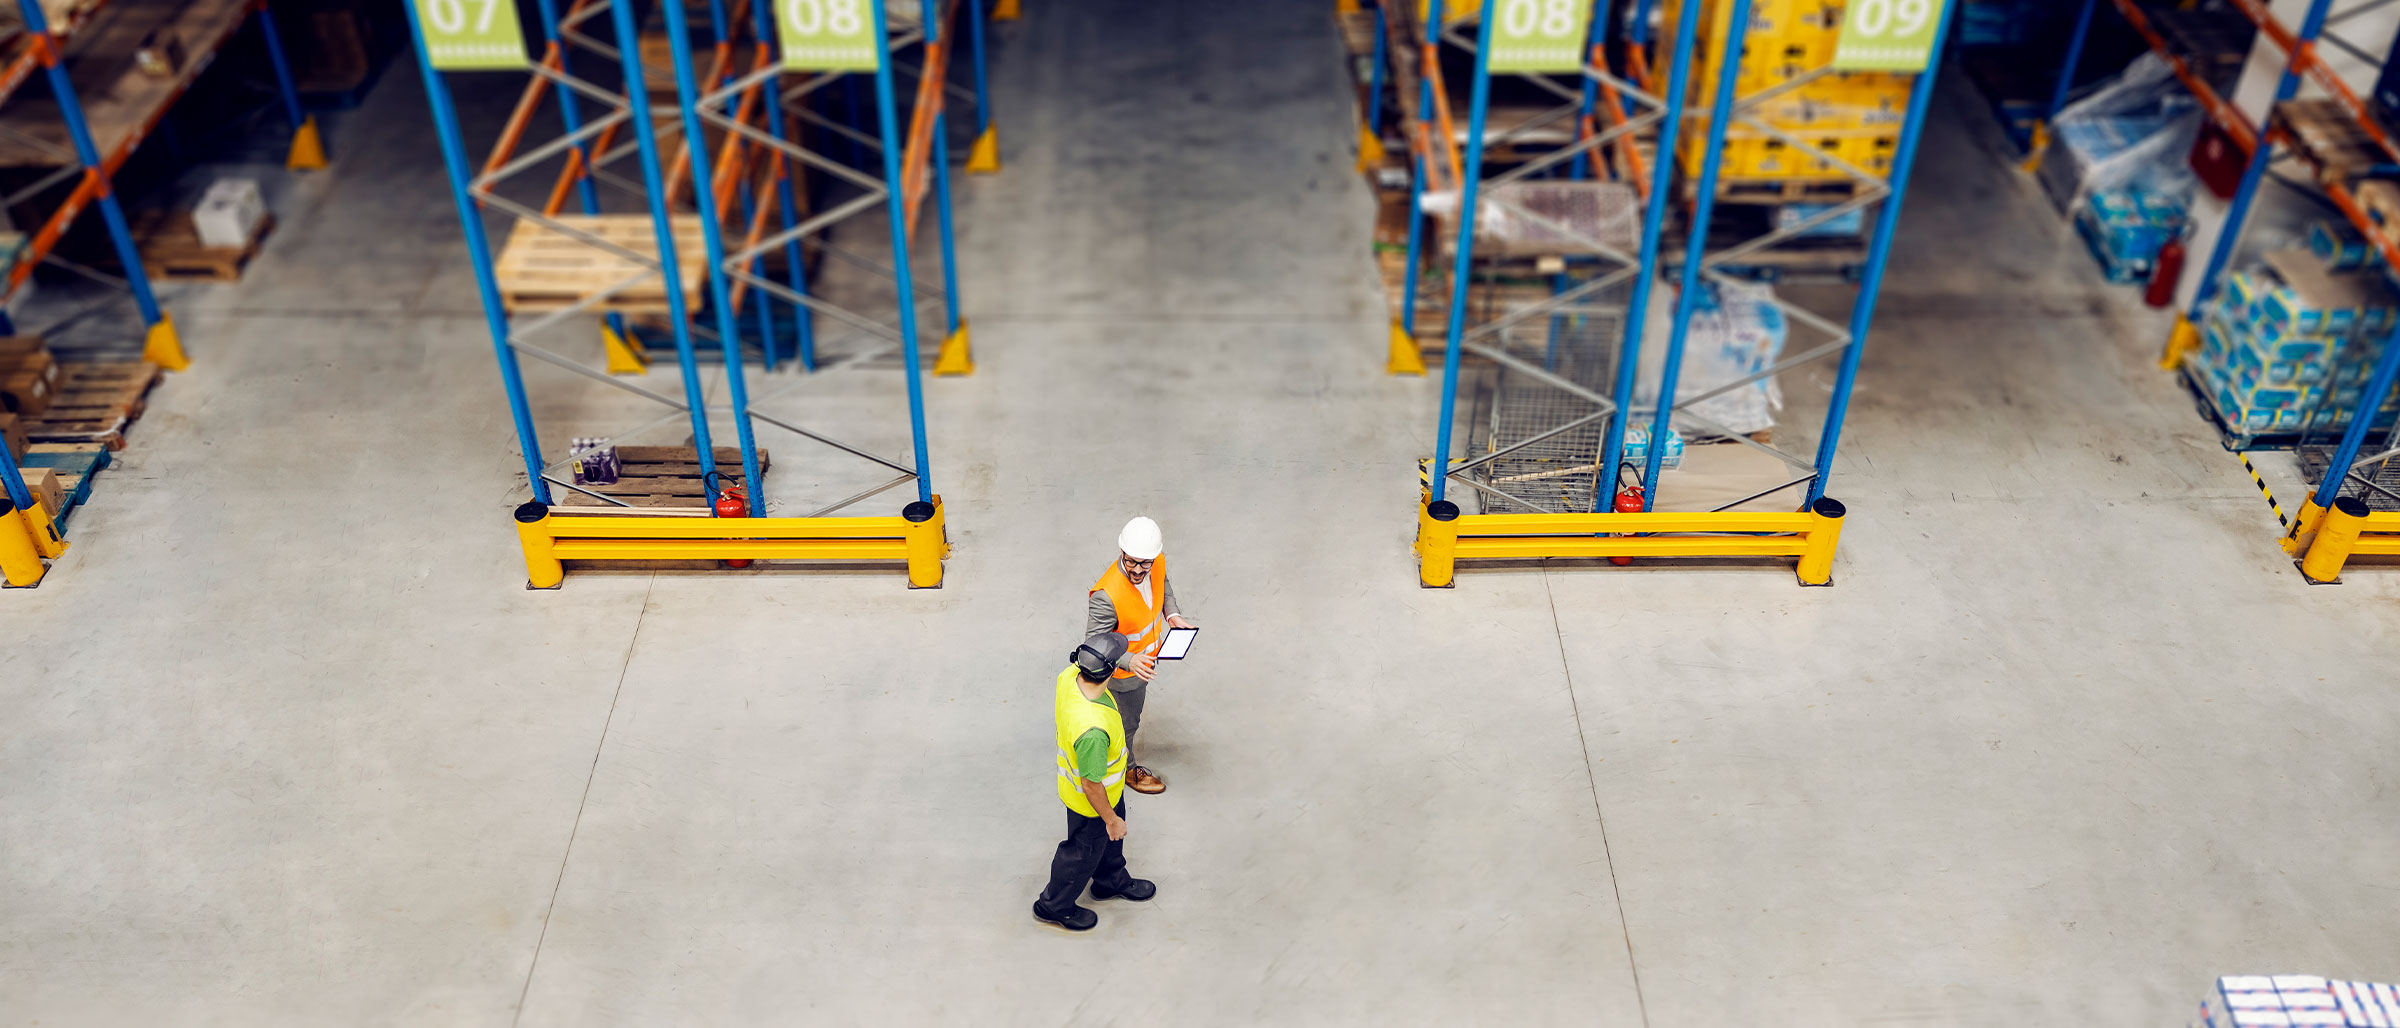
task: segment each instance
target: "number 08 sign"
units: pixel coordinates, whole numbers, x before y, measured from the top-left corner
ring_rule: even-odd
[[[1485,0],[1484,17],[1497,17],[1491,28],[1491,47],[1486,59],[1489,72],[1564,72],[1581,70],[1585,61],[1583,51],[1593,0]]]
[[[871,71],[878,68],[881,56],[871,22],[874,6],[871,0],[774,0],[782,51],[782,68],[792,71]]]
[[[1875,71],[1922,72],[1927,66],[1946,0],[1849,0],[1832,64],[1835,69]]]

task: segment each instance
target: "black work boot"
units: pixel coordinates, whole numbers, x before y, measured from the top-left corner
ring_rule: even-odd
[[[1071,903],[1062,911],[1055,913],[1047,910],[1038,899],[1032,908],[1034,916],[1038,919],[1070,931],[1080,932],[1089,930],[1097,926],[1097,915],[1087,908]]]
[[[1108,884],[1096,882],[1091,886],[1091,895],[1095,900],[1122,899],[1133,901],[1146,901],[1155,897],[1157,889],[1153,881],[1129,877],[1120,882]]]

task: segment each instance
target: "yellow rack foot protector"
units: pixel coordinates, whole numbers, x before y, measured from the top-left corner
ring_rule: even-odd
[[[1385,150],[1381,141],[1371,129],[1361,127],[1358,146],[1359,170],[1364,173],[1380,166],[1385,158]]]
[[[2325,516],[2326,509],[2317,505],[2312,494],[2303,502],[2279,541],[2279,545],[2286,554],[2297,557],[2307,548]]]
[[[630,341],[607,325],[603,325],[601,329],[607,372],[612,375],[645,374],[649,371],[649,359],[646,350]]]
[[[553,537],[549,534],[544,523],[550,512],[550,507],[537,501],[529,501],[516,508],[512,516],[516,524],[527,567],[527,589],[552,589],[563,584],[564,571],[563,564],[555,554]]]
[[[2048,124],[2044,123],[2036,123],[2032,130],[2028,146],[2028,154],[2019,166],[2023,172],[2030,175],[2039,172],[2049,140]]]
[[[1461,513],[1456,504],[1444,500],[1429,502],[1420,507],[1418,530],[1414,548],[1420,561],[1420,586],[1427,588],[1447,588],[1453,585],[1458,534],[1457,520]]]
[[[0,579],[12,587],[31,587],[39,584],[48,569],[43,559],[63,555],[68,545],[57,533],[54,522],[37,497],[31,509],[18,510],[4,496],[0,497],[0,533]]]
[[[996,125],[986,127],[973,143],[965,166],[966,174],[997,174],[1001,169],[1001,164]]]
[[[2311,584],[2338,584],[2340,572],[2356,545],[2370,511],[2364,502],[2354,497],[2339,497],[2325,514],[2314,538],[2299,561],[2299,569]]]
[[[1389,351],[1387,359],[1387,372],[1394,375],[1425,375],[1427,369],[1415,339],[1395,321],[1389,328]]]
[[[305,117],[293,135],[287,158],[287,169],[297,171],[312,171],[324,169],[328,163],[320,132],[313,114]]]
[[[974,372],[970,343],[970,326],[962,320],[958,330],[943,341],[933,370],[936,376],[959,376],[970,375]]]
[[[190,362],[180,343],[179,336],[170,315],[162,311],[159,321],[149,326],[146,337],[143,358],[171,371],[187,370]]]
[[[1839,501],[1829,497],[1821,497],[1805,512],[1810,527],[1805,534],[1805,549],[1796,566],[1795,572],[1800,584],[1810,586],[1824,586],[1832,584],[1832,563],[1835,556],[1846,507]]]
[[[2186,354],[2197,347],[2199,340],[2199,329],[2184,316],[2179,313],[2162,354],[2159,366],[2164,370],[2175,370],[2180,366]]]

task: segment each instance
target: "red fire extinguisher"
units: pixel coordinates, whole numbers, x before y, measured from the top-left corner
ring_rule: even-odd
[[[2169,305],[2177,285],[2186,254],[2182,239],[2178,236],[2169,239],[2161,247],[2155,260],[2152,275],[2144,295],[2145,304],[2153,308],[2163,308]]]
[[[1627,466],[1620,468],[1619,489],[1615,496],[1612,509],[1616,513],[1642,513],[1645,508],[1644,494],[1638,482],[1626,482],[1623,474],[1631,468]],[[1610,556],[1608,561],[1617,566],[1629,566],[1633,558],[1629,556]]]
[[[742,518],[748,516],[748,506],[746,494],[739,487],[728,486],[717,489],[717,496],[713,504],[713,512],[717,518]],[[748,559],[728,559],[723,562],[730,568],[747,568],[752,562]],[[710,478],[723,478],[720,473],[712,471],[704,477],[704,487]]]

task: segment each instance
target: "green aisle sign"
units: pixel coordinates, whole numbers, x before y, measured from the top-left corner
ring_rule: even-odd
[[[529,62],[514,0],[413,0],[432,67],[447,70],[501,70],[522,68]]]
[[[1491,28],[1487,69],[1492,72],[1566,72],[1580,70],[1584,64],[1584,48],[1593,0],[1485,0],[1484,17],[1497,17]]]
[[[783,68],[788,71],[872,71],[878,67],[881,55],[875,40],[872,0],[773,0],[777,11]]]
[[[1945,0],[1849,0],[1831,67],[1842,70],[1922,72],[1928,65],[1934,38],[1942,17]]]

